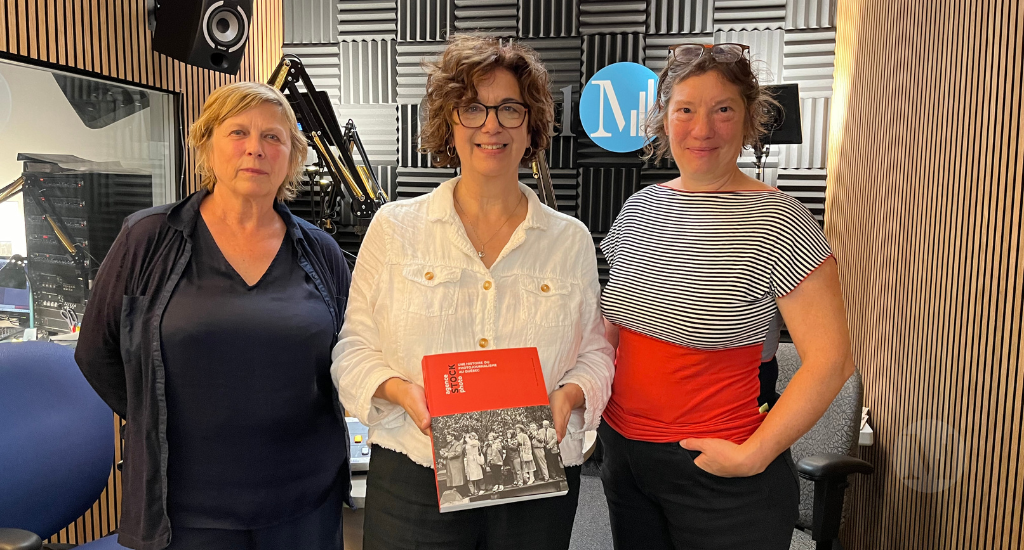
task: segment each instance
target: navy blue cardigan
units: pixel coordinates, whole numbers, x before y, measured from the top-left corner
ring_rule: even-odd
[[[86,378],[113,411],[126,420],[121,518],[118,531],[120,544],[138,550],[160,550],[169,545],[171,530],[166,508],[167,461],[165,380],[159,329],[166,305],[191,255],[192,237],[202,200],[209,192],[202,190],[177,203],[143,210],[128,217],[96,275],[74,357]],[[299,252],[299,265],[310,275],[330,311],[336,336],[341,330],[351,274],[338,244],[326,233],[292,214],[283,203],[276,201],[274,207],[286,224],[287,232]],[[338,466],[348,468],[347,444]],[[349,500],[349,487],[345,486],[345,497]]]

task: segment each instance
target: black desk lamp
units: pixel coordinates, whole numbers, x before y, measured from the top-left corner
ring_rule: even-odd
[[[763,165],[762,158],[767,159],[771,144],[802,144],[802,134],[798,83],[763,86],[764,88],[779,104],[770,106],[771,116],[765,131],[760,137],[759,141],[754,147],[756,175],[759,180],[763,181]]]

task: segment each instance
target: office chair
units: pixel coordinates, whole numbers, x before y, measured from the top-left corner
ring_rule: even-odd
[[[847,381],[821,419],[790,448],[800,479],[800,495],[799,516],[790,550],[837,550],[841,548],[838,541],[839,528],[843,517],[844,499],[848,476],[855,473],[868,474],[873,473],[873,465],[852,456],[857,451],[862,413],[863,387],[860,372],[856,371]],[[776,387],[781,394],[800,366],[801,361],[794,345],[790,343],[781,343],[776,355],[779,367],[779,376]]]
[[[0,488],[0,550],[34,550],[41,547],[42,541],[73,522],[92,506],[106,486],[114,458],[113,413],[83,377],[74,359],[72,349],[50,342],[0,343]],[[78,547],[84,550],[112,550],[121,548],[110,536]]]

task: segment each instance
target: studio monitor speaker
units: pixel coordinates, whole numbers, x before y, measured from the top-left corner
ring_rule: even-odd
[[[247,42],[252,12],[252,0],[159,0],[155,13],[156,26],[153,37],[153,50],[173,58],[198,67],[231,74],[237,73]]]

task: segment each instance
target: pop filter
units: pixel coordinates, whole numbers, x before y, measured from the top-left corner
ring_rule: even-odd
[[[776,101],[765,109],[769,112],[769,119],[764,131],[754,145],[756,178],[763,181],[763,164],[762,159],[767,158],[772,144],[802,144],[802,130],[801,126],[799,92],[798,84],[765,85],[763,89]]]
[[[802,138],[799,93],[798,84],[788,84],[770,85],[764,87],[765,91],[773,97],[778,104],[769,106],[771,116],[765,132],[761,137],[762,143],[779,144],[802,144]]]

